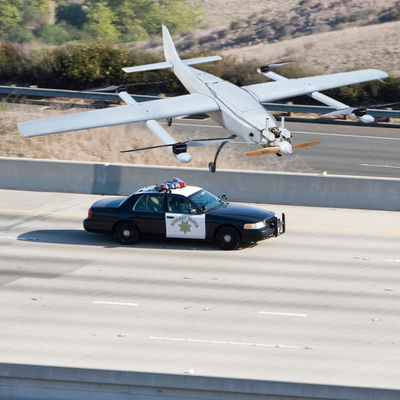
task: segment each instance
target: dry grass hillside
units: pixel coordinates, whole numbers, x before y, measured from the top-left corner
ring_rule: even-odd
[[[33,119],[50,117],[71,112],[78,112],[83,110],[73,109],[67,111],[53,110],[39,106],[10,104],[7,110],[0,111],[0,157],[21,157],[66,160],[119,163],[124,164],[139,164],[177,166],[184,166],[207,168],[208,162],[213,160],[218,145],[213,145],[197,148],[190,148],[190,153],[192,157],[190,164],[181,164],[165,149],[159,149],[134,153],[120,154],[120,150],[156,145],[160,144],[157,138],[141,123],[94,129],[85,131],[73,132],[29,138],[24,138],[18,133],[16,128],[17,122]],[[245,157],[244,152],[256,149],[254,146],[239,145],[231,143],[226,145],[218,160],[217,167],[222,168],[313,172],[310,168],[295,155],[287,158],[269,157]],[[174,125],[170,128],[166,128],[176,140],[188,140],[187,133],[184,129],[175,129]],[[205,134],[202,128],[198,128],[191,138],[204,138]],[[215,133],[215,137],[230,136],[219,128]]]

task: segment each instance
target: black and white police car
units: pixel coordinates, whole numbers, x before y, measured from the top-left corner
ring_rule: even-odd
[[[102,199],[92,205],[83,224],[86,231],[114,235],[121,244],[133,244],[143,237],[148,236],[159,236],[166,238],[199,239],[214,241],[223,249],[228,250],[236,249],[240,244],[252,243],[272,237],[277,237],[285,232],[285,215],[280,220],[273,212],[258,208],[241,205],[236,205],[226,202],[225,196],[219,197],[200,187],[188,186],[178,178],[174,178],[162,185],[141,188],[126,198]]]

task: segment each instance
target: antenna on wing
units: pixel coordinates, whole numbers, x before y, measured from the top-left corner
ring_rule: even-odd
[[[268,64],[264,66],[257,68],[257,72],[263,74],[269,73],[270,69],[275,68],[286,65],[295,61],[291,60],[286,60],[288,61],[277,62]]]

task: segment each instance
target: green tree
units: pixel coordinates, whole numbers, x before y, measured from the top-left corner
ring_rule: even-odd
[[[86,22],[87,22],[87,18],[86,13],[81,4],[73,3],[68,4],[61,4],[57,6],[56,11],[56,17],[57,23],[64,21],[70,25],[75,27],[81,29]]]
[[[32,31],[32,30],[29,29],[22,26],[16,26],[9,29],[6,36],[5,37],[8,41],[13,42],[19,43],[28,42],[34,39],[34,35]]]
[[[198,27],[204,22],[203,17],[203,13],[200,3],[195,7],[189,5],[186,0],[159,0],[159,6],[162,17],[161,18],[161,23],[167,25],[171,33],[174,34],[187,29],[192,29]]]
[[[56,25],[44,25],[37,31],[37,35],[42,41],[46,43],[59,45],[68,41],[69,41],[70,37],[67,31],[63,27]]]
[[[87,21],[84,25],[84,29],[88,31],[94,38],[100,38],[106,40],[110,40],[114,41],[119,37],[119,33],[114,24],[116,18],[112,10],[108,8],[106,2],[100,1],[92,4],[89,9],[87,13]]]
[[[147,39],[149,35],[159,34],[161,30],[161,24],[166,24],[172,33],[177,33],[183,30],[199,26],[203,21],[203,12],[200,5],[194,6],[189,5],[187,0],[107,0],[107,5],[113,12],[116,18],[114,24],[124,40],[143,40]]]
[[[20,9],[22,20],[24,26],[33,29],[37,28],[41,25],[49,22],[50,10],[50,0],[23,0]]]
[[[0,34],[2,35],[6,34],[9,30],[18,26],[22,20],[22,19],[19,7],[22,5],[22,1],[18,0],[12,3],[6,0],[0,0]]]
[[[108,0],[107,4],[114,14],[116,18],[115,19],[114,25],[120,33],[123,40],[126,41],[130,41],[147,40],[149,29],[154,22],[154,18],[160,19],[156,17],[158,13],[158,9],[153,0],[136,0],[133,2],[129,0]]]

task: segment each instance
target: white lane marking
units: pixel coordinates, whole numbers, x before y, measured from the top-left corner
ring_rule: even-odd
[[[259,311],[258,314],[279,316],[283,316],[300,317],[307,317],[307,314],[301,314],[291,313],[273,312]]]
[[[400,166],[383,165],[366,164],[358,164],[361,166],[371,167],[388,168],[393,168],[400,169]]]
[[[37,238],[25,238],[9,236],[1,236],[0,239],[7,240],[12,240],[29,241],[39,241],[39,239]]]
[[[354,138],[372,139],[385,140],[391,140],[400,141],[400,138],[384,137],[369,136],[357,135],[350,135],[344,134],[330,133],[314,132],[294,131],[290,131],[293,133],[306,134],[311,135],[332,136],[336,136]]]
[[[199,339],[183,338],[159,337],[153,336],[149,336],[150,340],[173,341],[185,342],[196,343],[217,344],[230,345],[236,345],[252,347],[264,347],[277,348],[298,349],[300,346],[294,346],[275,344],[253,343],[242,342],[228,341],[206,340]]]
[[[128,306],[132,306],[134,307],[139,305],[135,303],[113,302],[105,301],[94,301],[91,303],[95,304],[112,305]]]
[[[393,262],[400,263],[400,259],[384,259],[384,261]]]

